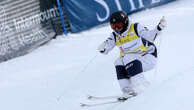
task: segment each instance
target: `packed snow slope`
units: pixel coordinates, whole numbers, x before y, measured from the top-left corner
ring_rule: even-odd
[[[116,77],[113,61],[119,56],[119,50],[115,49],[107,55],[102,55],[98,53],[96,49],[100,43],[106,39],[110,34],[111,30],[109,26],[105,25],[91,30],[76,34],[69,34],[66,36],[58,36],[58,38],[43,46],[29,54],[0,64],[0,110],[86,110],[165,110],[194,110],[193,100],[194,96],[194,45],[194,0],[181,0],[159,7],[147,10],[131,15],[134,22],[138,22],[144,24],[150,28],[154,28],[157,24],[162,16],[165,16],[168,23],[167,27],[158,37],[156,44],[158,46],[159,54],[157,67],[153,70],[145,73],[146,78],[150,82],[150,86],[137,96],[123,103],[106,105],[102,106],[86,108],[80,107],[79,103],[83,102],[92,103],[96,103],[87,100],[86,97],[87,94],[102,96],[116,95],[121,94],[119,86]]]

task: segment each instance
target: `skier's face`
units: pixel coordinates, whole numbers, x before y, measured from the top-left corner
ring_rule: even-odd
[[[115,24],[111,24],[111,28],[115,31],[119,33],[119,31],[120,33],[123,28],[123,23],[113,23]]]

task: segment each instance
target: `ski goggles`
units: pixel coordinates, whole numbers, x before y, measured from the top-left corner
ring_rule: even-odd
[[[122,30],[123,26],[123,23],[113,23],[112,25],[111,23],[111,28],[116,31],[118,32]]]

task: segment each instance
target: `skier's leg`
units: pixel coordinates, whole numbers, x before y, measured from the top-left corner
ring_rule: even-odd
[[[142,60],[143,59],[142,56],[136,55],[126,55],[124,60],[125,60],[126,67],[125,67],[128,73],[128,74],[131,78],[130,77],[131,82],[131,86],[136,93],[140,93],[145,87],[143,86],[148,84],[146,79],[145,78],[143,74],[143,66],[144,66],[146,65],[143,65]]]
[[[134,91],[138,94],[142,92],[149,84],[149,82],[145,79],[143,71],[143,66],[141,61],[139,60],[135,60],[126,65],[126,68],[128,73],[131,77],[130,79],[131,81],[131,85]]]
[[[134,76],[141,73],[142,72],[143,72],[142,64],[141,61],[137,60],[136,60],[129,62],[125,67],[127,71],[129,76],[133,77]]]
[[[115,66],[117,75],[117,77],[121,90],[123,93],[123,97],[127,97],[125,98],[129,97],[127,96],[131,94],[134,95],[134,91],[131,84],[130,78],[126,70],[124,64],[123,66],[122,58],[118,58],[115,62]]]
[[[140,61],[136,59],[138,59],[142,56],[141,55],[135,54],[126,54],[123,58],[122,56],[123,67],[124,65],[123,69],[124,68],[123,70],[125,70],[125,74],[128,74],[124,76],[126,76],[130,79],[126,79],[129,81],[123,80],[119,81],[121,89],[123,90],[121,91],[126,91],[127,90],[131,92],[128,92],[128,94],[137,92],[135,91],[131,81],[131,78],[136,75],[142,72],[143,72],[142,67],[142,65]],[[128,83],[128,86],[124,85]],[[118,72],[117,73],[118,75]],[[125,89],[126,87],[126,90]]]
[[[157,62],[157,58],[154,56],[150,54],[148,54],[146,55],[142,57],[141,57],[140,61],[141,59],[143,70],[144,72],[148,71],[152,69],[156,66]]]
[[[142,73],[136,75],[132,77],[131,76],[131,80],[134,90],[138,93],[142,92],[144,89],[148,87],[150,83],[149,82],[145,77],[143,71],[144,72],[148,71],[152,69],[153,69],[156,64],[157,60],[156,57],[150,54],[147,54],[147,55],[140,57],[139,60],[142,64],[142,68],[143,72]]]
[[[134,93],[134,91],[132,87],[131,80],[129,79],[119,79],[118,82],[119,80],[119,84],[121,89],[124,95],[125,94],[129,94]]]
[[[139,94],[140,93],[146,89],[149,85],[150,84],[148,80],[147,81],[144,75],[144,73],[141,73],[136,75],[132,77],[131,78],[132,86],[135,92]]]
[[[117,78],[118,80],[123,79],[129,79],[129,77],[127,71],[125,70],[125,66],[120,65],[116,65],[118,66],[115,66],[117,75]]]
[[[134,90],[132,86],[131,80],[129,79],[119,79],[118,82],[119,80],[119,84],[121,89],[123,93],[124,94],[120,95],[122,96],[117,99],[123,101],[128,99],[129,98],[133,96],[136,96],[137,94]]]
[[[123,79],[129,79],[127,72],[125,69],[125,65],[123,63],[123,59],[122,58],[118,58],[115,62],[115,64],[114,62],[116,70],[117,76],[117,78],[118,80]]]

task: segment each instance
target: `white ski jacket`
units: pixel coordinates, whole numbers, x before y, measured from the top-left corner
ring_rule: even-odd
[[[157,27],[152,30],[148,30],[147,28],[140,24],[136,23],[129,22],[128,26],[126,31],[121,34],[121,35],[114,31],[111,33],[110,37],[107,38],[104,42],[104,50],[103,54],[107,54],[117,45],[120,50],[120,57],[122,57],[127,54],[142,54],[142,55],[146,53],[153,53],[155,48],[155,46],[153,47],[152,45],[150,46],[149,47],[148,42],[153,42],[155,39],[159,31],[158,32]],[[129,21],[131,21],[130,18]]]

